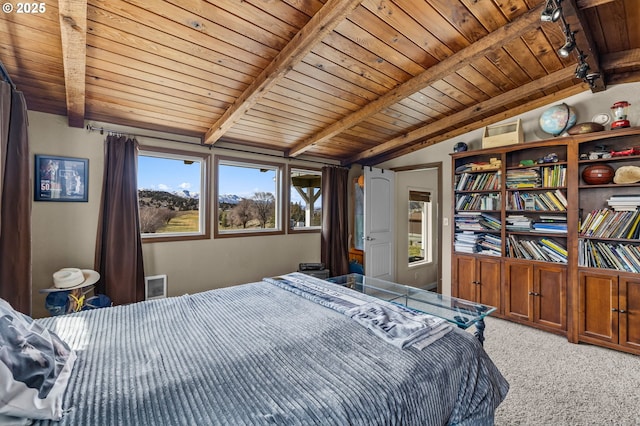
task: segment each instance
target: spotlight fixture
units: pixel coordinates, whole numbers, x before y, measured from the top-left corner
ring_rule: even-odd
[[[573,51],[576,46],[575,40],[574,36],[575,32],[568,31],[567,30],[565,43],[558,51],[559,56],[564,57],[562,58],[567,58],[572,51]]]
[[[601,74],[598,72],[594,72],[586,75],[585,79],[588,84],[589,84],[591,88],[595,87],[595,80],[596,80],[601,77]]]
[[[575,77],[582,80],[585,80],[587,76],[590,67],[589,66],[584,60],[582,57],[581,59],[575,70]]]
[[[599,72],[590,72],[590,66],[585,60],[587,56],[584,53],[578,46],[575,37],[576,32],[571,30],[570,26],[565,19],[561,5],[562,0],[546,0],[545,6],[541,14],[541,20],[544,22],[555,22],[560,21],[565,37],[565,44],[556,52],[560,57],[567,58],[575,49],[578,57],[578,63],[575,70],[575,78],[582,80],[593,88],[595,87],[595,81],[601,77]]]
[[[541,14],[541,21],[546,22],[557,22],[561,18],[562,14],[562,9],[559,4],[560,0],[556,4],[556,0],[547,0],[545,7]]]

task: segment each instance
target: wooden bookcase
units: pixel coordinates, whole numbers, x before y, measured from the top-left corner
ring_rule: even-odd
[[[604,158],[594,158],[640,146],[640,128],[627,128],[452,154],[454,196],[452,203],[452,295],[496,306],[496,316],[566,336],[571,343],[584,342],[640,354],[640,239],[631,233],[635,221],[640,222],[640,210],[627,212],[615,211],[607,205],[609,199],[640,194],[640,183],[590,185],[581,178],[583,170],[593,164],[607,164],[615,170],[623,166],[640,166],[640,155],[631,154]],[[596,227],[590,217],[604,216]]]

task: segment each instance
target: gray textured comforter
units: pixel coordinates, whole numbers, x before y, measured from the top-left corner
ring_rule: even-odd
[[[76,350],[78,356],[64,402],[65,414],[61,422],[39,422],[35,424],[92,425],[367,425],[473,425],[492,424],[494,410],[506,395],[509,386],[474,337],[456,329],[421,350],[412,347],[401,349],[384,341],[347,316],[267,282],[258,282],[201,293],[38,320],[55,331]]]

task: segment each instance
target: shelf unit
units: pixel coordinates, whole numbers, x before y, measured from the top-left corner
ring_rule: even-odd
[[[616,206],[616,211],[606,201],[624,198],[640,202],[640,183],[589,185],[581,177],[583,170],[592,164],[606,164],[616,169],[622,166],[640,165],[640,155],[589,159],[590,153],[617,152],[640,146],[640,128],[627,128],[481,150],[452,154],[454,190],[452,240],[452,295],[497,306],[497,316],[567,336],[569,341],[596,344],[624,351],[640,354],[640,214],[640,208]],[[481,168],[499,164],[492,169],[472,170],[477,163]]]

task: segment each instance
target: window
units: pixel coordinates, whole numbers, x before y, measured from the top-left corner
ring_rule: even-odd
[[[409,190],[409,195],[408,218],[408,262],[410,266],[414,265],[427,263],[432,261],[432,246],[431,241],[432,235],[431,222],[432,209],[429,192]]]
[[[320,230],[322,222],[321,171],[316,171],[292,168],[290,172],[289,213],[289,231],[316,230]]]
[[[138,197],[141,232],[144,242],[209,238],[208,201],[208,163],[209,155],[190,152],[149,147],[141,147],[138,156]]]
[[[216,157],[217,219],[215,236],[275,233],[283,233],[281,207],[281,187],[282,165],[262,163],[223,157]]]

